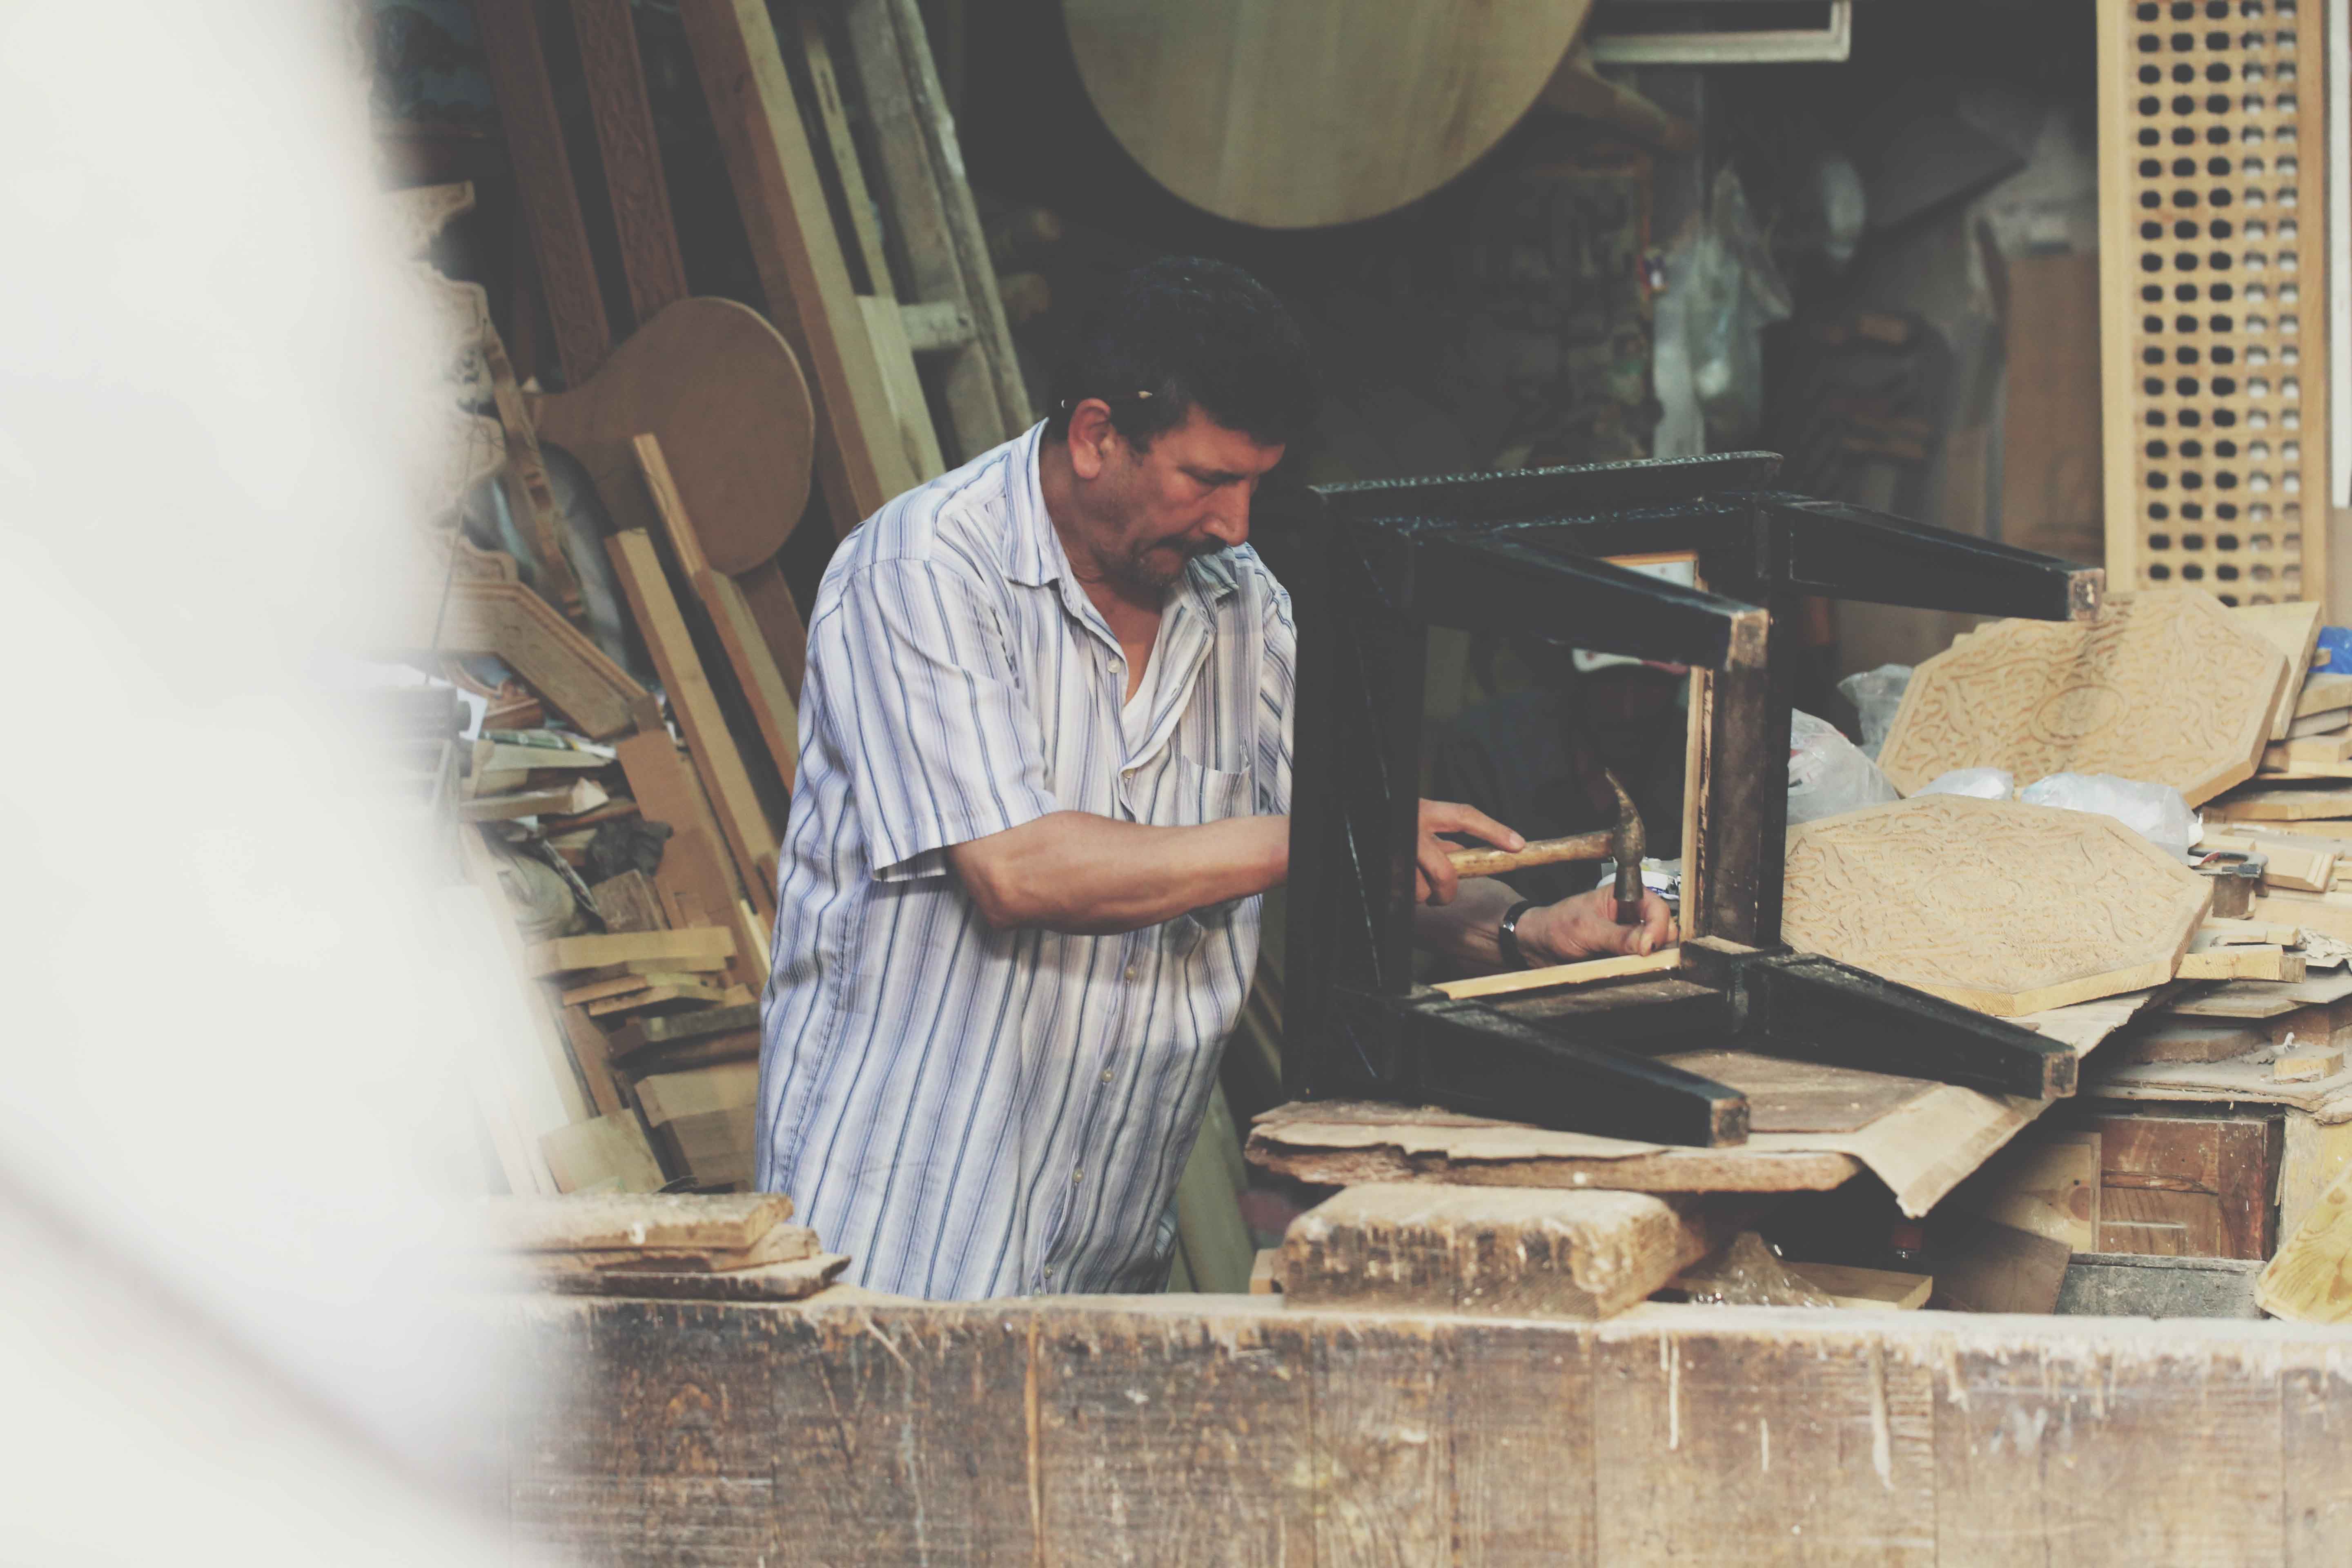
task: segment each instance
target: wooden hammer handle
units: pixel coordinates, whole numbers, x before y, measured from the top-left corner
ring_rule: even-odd
[[[1605,830],[1580,835],[1529,842],[1521,850],[1510,852],[1495,849],[1467,849],[1450,853],[1448,858],[1459,877],[1478,877],[1542,866],[1580,861],[1599,861],[1612,855],[1613,832]]]

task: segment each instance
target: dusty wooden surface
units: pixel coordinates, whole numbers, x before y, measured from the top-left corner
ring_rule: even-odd
[[[518,1381],[509,1429],[511,1523],[520,1553],[561,1548],[591,1563],[1402,1564],[1897,1563],[2335,1564],[2352,1559],[2352,1344],[2338,1332],[2288,1325],[1646,1306],[1602,1324],[1320,1310],[1245,1297],[1162,1297],[927,1305],[838,1289],[795,1306],[550,1299],[507,1301]]]

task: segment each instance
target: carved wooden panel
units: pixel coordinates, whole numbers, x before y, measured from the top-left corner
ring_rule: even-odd
[[[2285,656],[2199,591],[2172,589],[2114,595],[2093,623],[2006,621],[1983,626],[1917,668],[1883,748],[1880,765],[1895,786],[1909,795],[1948,770],[1983,765],[2007,769],[2023,784],[2060,772],[2110,774],[2170,785],[2194,805],[2254,774],[2267,737],[2272,708],[2288,671]]]
[[[2328,351],[2324,156],[2326,5],[2306,0],[2098,0],[2107,571],[2117,587],[2189,582],[2237,605],[2324,597],[2326,591]]]
[[[1819,953],[1997,1016],[2015,1016],[2157,984],[2170,978],[2210,901],[2208,881],[2114,819],[2091,813],[1934,795],[1806,823],[1790,832],[1782,935],[1792,947]]]

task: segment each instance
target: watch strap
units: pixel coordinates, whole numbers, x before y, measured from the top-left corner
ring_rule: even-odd
[[[1527,960],[1517,938],[1517,926],[1523,914],[1535,906],[1537,900],[1521,900],[1511,906],[1502,917],[1497,929],[1497,945],[1505,963],[1508,968],[1522,969],[1532,967]]]

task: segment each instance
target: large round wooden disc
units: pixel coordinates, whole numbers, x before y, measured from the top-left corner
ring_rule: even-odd
[[[633,442],[638,434],[656,434],[703,548],[714,568],[732,575],[770,561],[801,517],[807,502],[814,452],[814,414],[805,378],[789,344],[760,313],[728,300],[689,297],[667,306],[619,347],[581,387],[541,398],[534,410],[539,434],[581,459],[618,526],[661,531],[640,479]]]
[[[1065,19],[1082,79],[1095,106],[1124,149],[1174,194],[1217,216],[1273,228],[1313,227],[1374,217],[1432,192],[1487,152],[1530,108],[1580,30],[1591,0],[1064,0]]]

